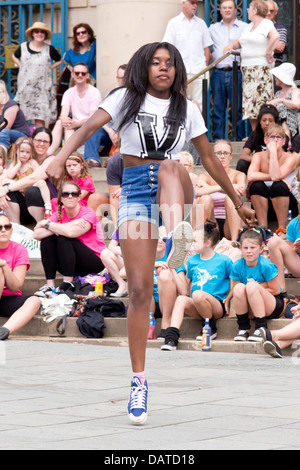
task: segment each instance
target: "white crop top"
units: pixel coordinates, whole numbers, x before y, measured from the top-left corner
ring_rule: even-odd
[[[157,160],[170,159],[176,160],[180,158],[179,154],[185,142],[203,134],[207,131],[202,115],[196,105],[190,101],[187,101],[187,114],[186,121],[184,126],[179,125],[172,133],[169,126],[165,124],[165,118],[167,114],[170,100],[159,99],[147,93],[143,104],[134,122],[123,127],[120,132],[121,142],[121,146],[120,150],[121,154],[136,156],[142,158],[149,158]],[[112,118],[107,125],[117,131],[122,120],[123,116],[120,111],[122,107],[124,97],[126,92],[126,88],[121,88],[106,97],[100,107],[106,111]]]

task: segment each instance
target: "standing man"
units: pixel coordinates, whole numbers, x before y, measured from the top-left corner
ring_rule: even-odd
[[[233,61],[237,59],[238,65],[238,90],[235,91],[238,102],[238,140],[242,140],[245,136],[244,124],[242,120],[242,74],[240,68],[240,58],[237,56],[230,55],[217,64],[212,73],[211,80],[211,85],[213,101],[212,124],[212,133],[213,141],[225,138],[225,131],[227,103],[228,99],[232,110],[232,77]],[[247,23],[241,21],[236,18],[237,9],[234,0],[221,0],[220,9],[220,13],[222,17],[221,21],[210,26],[209,31],[213,41],[213,50],[212,57],[213,61],[217,60],[223,56],[224,46],[229,44],[232,41],[239,38]]]
[[[283,25],[276,22],[276,17],[278,13],[278,6],[276,2],[272,1],[266,1],[267,7],[268,5],[268,10],[267,19],[269,19],[273,22],[276,29],[280,33],[280,38],[276,48],[274,52],[275,64],[276,67],[280,65],[285,61],[286,61],[284,56],[287,54],[287,28]]]
[[[208,65],[210,58],[210,46],[212,46],[212,41],[206,23],[195,15],[197,8],[198,0],[181,0],[182,6],[182,12],[176,17],[171,19],[168,24],[163,39],[164,42],[168,42],[172,44],[178,49],[182,56],[186,68],[188,79],[201,72]],[[203,78],[208,78],[208,73],[207,76],[201,76],[192,82],[188,90],[189,97],[197,102],[202,109],[202,82]]]

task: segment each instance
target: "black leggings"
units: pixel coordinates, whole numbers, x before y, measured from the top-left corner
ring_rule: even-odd
[[[41,254],[42,262],[45,273],[46,279],[55,279],[57,270],[65,277],[71,277],[82,276],[93,273],[98,273],[104,269],[104,266],[99,256],[98,256],[89,248],[82,243],[79,239],[53,235],[42,240],[41,243]]]

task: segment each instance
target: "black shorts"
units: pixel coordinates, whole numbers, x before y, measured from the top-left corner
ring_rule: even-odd
[[[11,316],[21,307],[22,307],[25,302],[30,296],[18,295],[9,295],[7,296],[2,296],[0,300],[0,316],[3,317],[7,317],[7,318]]]
[[[282,293],[279,294],[274,296],[276,300],[276,305],[274,310],[271,315],[266,318],[270,319],[278,319],[281,315],[283,311],[284,307],[284,298]]]

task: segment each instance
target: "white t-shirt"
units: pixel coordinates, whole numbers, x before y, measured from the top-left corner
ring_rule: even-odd
[[[197,106],[192,102],[187,100],[187,114],[186,121],[184,126],[179,126],[171,132],[170,126],[165,126],[165,118],[167,115],[170,99],[166,100],[157,98],[147,93],[145,100],[134,122],[125,126],[120,130],[121,144],[120,150],[121,154],[136,156],[142,158],[149,158],[157,160],[162,160],[167,158],[176,160],[180,158],[179,153],[186,142],[207,132],[203,118]],[[111,120],[108,125],[116,131],[119,131],[119,126],[124,116],[121,112],[124,97],[127,90],[122,87],[106,97],[100,107],[111,116]]]
[[[241,50],[241,65],[244,66],[260,66],[258,65],[266,66],[270,65],[267,60],[265,55],[269,40],[268,35],[272,29],[276,29],[272,21],[268,19],[263,19],[254,31],[250,31],[254,25],[253,23],[248,24],[241,34],[239,41],[242,47]]]
[[[180,52],[188,74],[197,74],[206,67],[206,60],[203,49],[214,45],[207,26],[204,20],[195,16],[189,21],[182,11],[179,15],[169,21],[163,38],[163,42],[168,42],[174,45]]]
[[[70,106],[72,114],[72,117],[75,122],[81,121],[89,118],[92,112],[97,110],[101,104],[102,100],[101,94],[99,90],[93,86],[89,85],[85,94],[83,97],[79,96],[76,86],[69,88],[63,95],[61,106]]]

